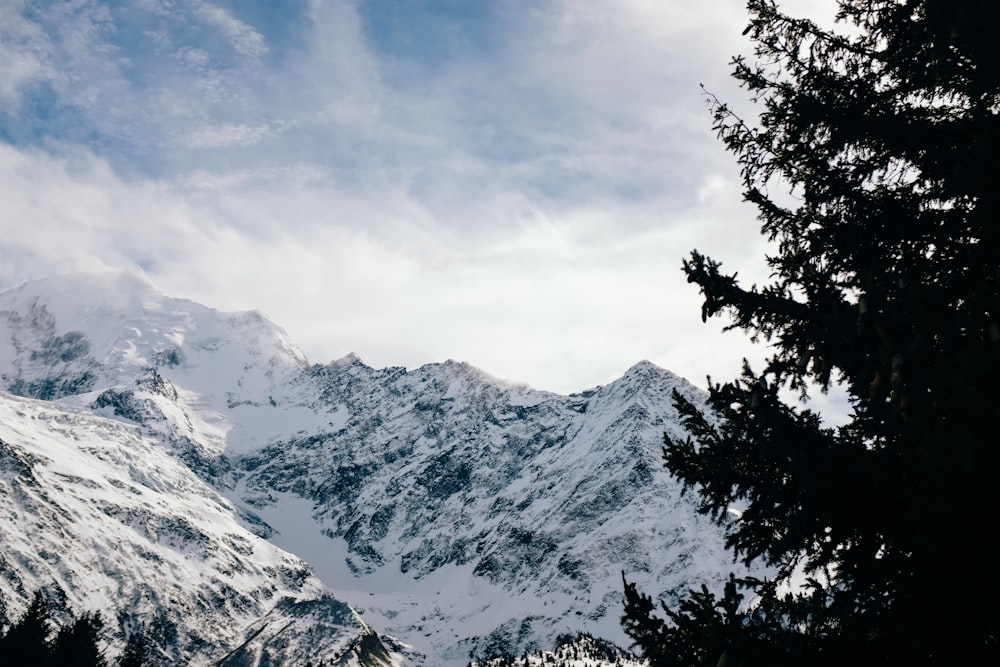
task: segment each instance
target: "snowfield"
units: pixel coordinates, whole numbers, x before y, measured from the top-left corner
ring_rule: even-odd
[[[620,627],[622,570],[645,591],[670,599],[689,588],[719,580],[735,567],[724,550],[719,529],[701,517],[660,464],[662,432],[679,433],[671,393],[702,401],[700,389],[649,362],[640,362],[609,385],[565,397],[498,380],[467,364],[450,361],[413,369],[368,367],[355,354],[322,366],[310,363],[281,329],[256,312],[226,313],[161,294],[139,275],[113,273],[68,276],[30,283],[0,294],[0,390],[0,437],[4,501],[1,592],[16,611],[35,587],[57,584],[78,609],[123,610],[122,629],[133,620],[163,619],[165,651],[216,660],[260,628],[296,621],[267,644],[265,629],[245,648],[256,663],[267,649],[289,659],[303,657],[310,623],[326,624],[323,654],[430,665],[464,665],[470,660],[551,650],[559,636],[583,632],[627,646]],[[382,637],[375,653],[356,650],[364,637]]]

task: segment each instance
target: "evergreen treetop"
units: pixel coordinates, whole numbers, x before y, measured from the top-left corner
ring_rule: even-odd
[[[117,661],[117,667],[142,667],[152,664],[153,654],[151,645],[145,633],[145,629],[142,625],[138,625],[133,631],[128,634],[125,646]]]
[[[6,664],[47,664],[47,659],[51,646],[51,637],[53,626],[49,602],[41,591],[37,591],[23,614],[0,638],[0,652]]]
[[[965,659],[996,660],[1000,645],[1000,578],[993,557],[992,515],[1000,497],[995,479],[1000,471],[1000,186],[1000,59],[993,54],[1000,4],[990,0],[840,0],[837,30],[786,15],[771,0],[750,0],[747,33],[755,44],[754,60],[736,57],[734,75],[762,108],[756,123],[750,123],[713,98],[714,128],[741,166],[745,199],[756,207],[763,234],[772,242],[769,284],[745,287],[714,260],[694,251],[682,267],[703,294],[702,318],[725,314],[735,327],[770,345],[771,354],[764,369],[745,367],[738,380],[710,386],[711,416],[674,394],[689,439],[664,441],[667,468],[699,497],[700,509],[725,525],[728,545],[739,559],[777,567],[775,582],[745,581],[758,602],[735,623],[721,611],[734,597],[695,593],[662,620],[646,597],[628,585],[625,627],[649,656],[684,632],[701,638],[714,654],[739,655],[766,664],[830,664],[862,658],[915,664],[955,664]],[[783,400],[780,390],[825,390],[837,383],[850,397],[850,421],[839,428],[825,427],[817,413]],[[662,664],[702,664],[693,647],[682,656],[664,657]],[[727,510],[736,503],[745,508],[739,521],[727,520]]]
[[[104,623],[99,613],[85,613],[78,617],[70,624],[59,629],[53,642],[51,651],[50,664],[60,667],[105,667],[107,662],[100,647],[101,639],[101,632],[104,627]]]
[[[55,595],[47,595],[43,589],[36,592],[24,613],[4,632],[0,632],[0,667],[8,665],[42,667],[106,667],[108,663],[103,650],[105,622],[99,612],[87,612],[75,617],[59,600],[61,591],[57,589]],[[153,647],[141,625],[128,635],[124,650],[114,663],[121,667],[139,667],[155,664]],[[68,624],[57,627],[52,617],[68,615],[72,618]]]

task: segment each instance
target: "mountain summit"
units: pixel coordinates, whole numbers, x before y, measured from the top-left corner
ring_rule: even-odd
[[[624,570],[642,589],[670,597],[732,569],[716,529],[700,516],[661,467],[662,432],[679,433],[670,392],[702,400],[700,389],[645,360],[610,384],[566,397],[498,380],[465,363],[450,361],[413,369],[368,367],[354,354],[325,365],[310,364],[280,328],[256,312],[222,313],[186,300],[165,297],[139,276],[70,276],[35,282],[0,294],[0,387],[13,395],[0,398],[86,425],[82,452],[104,437],[120,452],[136,451],[135,474],[152,478],[146,462],[167,461],[191,481],[160,489],[178,503],[189,503],[188,493],[216,496],[224,514],[269,547],[304,560],[318,579],[308,590],[347,601],[369,626],[407,643],[408,649],[385,638],[387,659],[438,665],[551,649],[560,635],[584,632],[622,644],[620,572]],[[246,625],[263,607],[235,611],[221,604],[212,623]],[[221,540],[235,528],[199,527],[207,540]],[[146,559],[121,557],[118,569],[153,567]],[[233,565],[206,559],[200,567],[211,576]],[[58,579],[63,589],[77,587],[82,573]],[[62,557],[61,570],[74,573],[83,565]],[[246,581],[268,580],[246,563]],[[0,434],[23,449],[32,438]],[[30,527],[14,523],[2,529],[23,535]],[[105,604],[130,605],[105,592]],[[167,545],[184,558],[188,545]],[[24,592],[2,589],[23,604]],[[168,517],[182,511],[160,503]],[[79,515],[83,526],[97,518]],[[46,530],[59,531],[56,518]],[[126,507],[127,493],[115,505]]]

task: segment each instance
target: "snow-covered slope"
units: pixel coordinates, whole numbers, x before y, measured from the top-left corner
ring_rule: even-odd
[[[0,589],[8,618],[18,616],[27,597],[41,588],[66,600],[73,611],[101,611],[120,638],[143,622],[163,664],[297,664],[309,659],[344,657],[344,664],[360,664],[353,647],[379,641],[349,606],[333,597],[303,562],[250,531],[260,521],[241,513],[178,461],[167,447],[144,436],[137,427],[62,406],[0,393],[0,536]],[[391,664],[369,658],[366,665]]]
[[[471,663],[470,667],[649,667],[646,660],[639,658],[609,642],[585,634],[576,636],[566,635],[558,638],[552,649],[532,653],[526,652],[517,657],[509,655]]]
[[[355,359],[310,371],[322,390],[320,400],[345,418],[335,429],[283,439],[235,462],[241,474],[235,493],[280,530],[289,524],[288,507],[315,520],[274,538],[277,543],[307,559],[321,576],[379,626],[451,661],[549,648],[560,633],[584,631],[626,644],[619,624],[622,569],[645,589],[674,594],[728,567],[717,530],[700,519],[661,468],[660,451],[663,430],[676,430],[669,394],[674,387],[695,396],[696,389],[667,372],[643,361],[614,383],[582,395],[565,397],[500,383],[468,365],[451,362],[414,369],[371,369]]]
[[[142,276],[125,271],[102,274],[76,274],[32,282],[0,294],[0,382],[14,394],[48,400],[91,395],[112,387],[132,387],[153,368],[164,369],[177,390],[176,404],[183,414],[184,433],[194,438],[207,454],[215,455],[237,446],[251,448],[316,416],[310,411],[286,412],[296,386],[294,381],[309,364],[284,331],[257,312],[223,313],[187,300],[163,296]]]
[[[429,655],[429,664],[465,664],[467,660],[551,648],[559,634],[585,632],[625,644],[619,625],[622,569],[645,590],[668,597],[732,569],[716,529],[701,518],[660,466],[662,432],[678,430],[669,394],[675,389],[697,400],[701,393],[685,381],[645,361],[637,364],[615,383],[564,397],[500,381],[464,363],[447,362],[414,369],[371,369],[353,355],[326,365],[310,365],[278,327],[256,313],[228,314],[162,295],[144,280],[131,274],[62,277],[28,284],[0,295],[0,387],[137,425],[146,440],[237,506],[260,515],[276,532],[263,534],[273,543],[308,561],[318,576],[373,624]]]

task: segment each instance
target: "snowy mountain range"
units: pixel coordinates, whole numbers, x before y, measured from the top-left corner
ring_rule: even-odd
[[[352,664],[464,665],[470,660],[551,650],[559,636],[584,632],[626,646],[620,626],[622,570],[645,591],[668,598],[734,570],[716,527],[695,513],[692,501],[661,468],[662,432],[679,433],[670,392],[702,400],[700,389],[649,362],[640,362],[611,384],[564,397],[499,380],[466,364],[449,361],[413,369],[368,367],[353,354],[323,366],[311,364],[281,329],[256,312],[226,313],[161,294],[140,275],[124,273],[67,276],[29,283],[0,295],[0,490],[9,511],[0,517],[0,586],[9,619],[39,586],[56,587],[79,609],[113,610],[122,636],[131,622],[156,628],[166,664],[304,664],[306,659]]]

